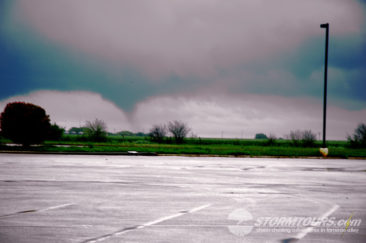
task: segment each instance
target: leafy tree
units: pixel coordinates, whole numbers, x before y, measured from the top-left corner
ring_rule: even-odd
[[[295,130],[297,131],[291,131],[289,137],[292,142],[294,146],[299,146],[300,144],[300,143],[302,136],[302,132],[299,130]]]
[[[151,140],[156,142],[161,143],[163,140],[165,136],[166,138],[167,130],[166,125],[154,125],[150,130],[149,135]]]
[[[291,140],[293,145],[296,146],[313,147],[315,144],[316,138],[316,134],[314,134],[311,130],[307,130],[301,131],[302,130],[297,130],[295,131],[291,131],[289,137]]]
[[[255,135],[255,139],[267,139],[267,136],[266,135],[262,133],[259,133]]]
[[[28,146],[31,144],[37,144],[41,143],[46,139],[50,129],[50,120],[44,109],[31,103],[17,102],[8,103],[4,110],[1,114],[0,119],[0,127],[2,131],[2,135],[16,143],[20,143],[24,146]]]
[[[276,144],[277,140],[277,138],[274,134],[270,134],[268,137],[267,142],[266,140],[266,145],[272,146]]]
[[[303,146],[308,147],[313,147],[315,144],[316,138],[316,134],[315,134],[310,130],[306,130],[302,132],[302,142]]]
[[[60,127],[55,123],[51,125],[48,133],[47,139],[56,141],[61,139],[65,131],[65,129]]]
[[[349,141],[351,146],[354,147],[366,147],[366,124],[362,123],[358,125],[358,126],[354,131],[354,133],[352,137],[350,136],[348,136],[348,141]]]
[[[104,121],[97,119],[93,120],[95,121],[87,121],[86,124],[85,133],[87,137],[90,141],[101,142],[106,141],[107,139],[106,125]]]
[[[138,132],[134,134],[135,136],[144,137],[148,135],[143,132]]]
[[[190,130],[190,128],[183,122],[175,120],[176,121],[169,122],[168,125],[168,129],[169,131],[173,136],[177,144],[178,143],[183,143],[184,140],[188,134]]]
[[[134,133],[130,131],[120,131],[122,132],[118,132],[117,134],[124,137],[125,136],[134,136]]]

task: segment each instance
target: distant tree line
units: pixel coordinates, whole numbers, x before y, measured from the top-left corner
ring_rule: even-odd
[[[20,102],[13,102],[7,104],[4,110],[0,115],[0,136],[12,140],[13,142],[28,146],[32,144],[39,144],[46,140],[61,140],[66,130],[55,124],[51,124],[49,116],[42,107],[30,103]],[[68,134],[82,135],[83,139],[90,141],[102,142],[106,141],[109,135],[115,135],[124,137],[133,136],[146,136],[153,142],[161,143],[166,142],[174,142],[178,144],[183,143],[191,130],[187,124],[179,120],[170,121],[166,124],[157,124],[152,126],[147,134],[141,132],[135,133],[128,131],[123,131],[112,134],[107,132],[107,127],[104,121],[96,118],[94,121],[87,121],[84,127],[73,127],[68,130]],[[286,139],[290,140],[293,146],[313,147],[316,146],[316,135],[310,130],[296,130],[290,132]],[[361,123],[356,128],[352,136],[347,137],[350,147],[366,147],[366,125]],[[267,145],[276,145],[278,138],[272,134],[268,136],[262,132],[255,135],[255,139],[264,139]]]
[[[291,131],[289,135],[286,136],[287,139],[291,141],[292,145],[298,147],[296,146],[309,147],[313,147],[317,144],[315,144],[316,140],[316,134],[314,133],[310,130],[302,130],[304,131],[298,130],[294,130],[296,131]],[[259,133],[255,135],[255,139],[262,139],[267,140],[267,145],[275,145],[278,139],[273,133],[268,136],[262,133]]]
[[[315,145],[316,139],[316,134],[314,133],[310,130],[303,130],[305,131],[298,130],[294,130],[296,131],[291,131],[287,138],[293,142],[291,143],[295,146],[312,147],[316,146]]]
[[[112,132],[107,132],[107,135],[113,135],[125,137],[131,136],[135,136],[142,137],[147,136],[149,135],[142,132],[136,132],[136,133],[129,131],[118,131],[120,132],[110,133]],[[85,126],[81,127],[72,127],[66,131],[67,134],[74,135],[83,135],[86,133],[87,127]]]

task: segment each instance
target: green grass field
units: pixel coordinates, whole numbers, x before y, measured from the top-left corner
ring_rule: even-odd
[[[311,147],[294,146],[291,140],[276,140],[274,144],[269,144],[267,139],[226,139],[204,138],[187,138],[183,144],[176,144],[169,140],[162,144],[151,142],[147,137],[129,136],[131,137],[109,136],[106,142],[93,142],[83,141],[82,137],[68,135],[61,141],[46,141],[42,146],[38,146],[27,148],[6,146],[2,145],[0,150],[5,151],[22,151],[26,150],[36,152],[47,152],[80,153],[121,153],[130,151],[134,151],[146,153],[186,155],[232,156],[248,156],[259,157],[263,156],[286,157],[317,157],[321,156],[319,150],[322,142],[318,141]],[[350,148],[346,141],[328,141],[329,157],[334,157],[347,158],[351,157],[366,158],[366,148]],[[6,143],[11,141],[2,140],[2,144]]]

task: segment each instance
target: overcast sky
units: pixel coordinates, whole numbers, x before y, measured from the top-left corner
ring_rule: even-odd
[[[271,133],[281,137],[296,129],[310,129],[318,135],[322,128],[322,108],[324,57],[324,29],[319,28],[321,23],[330,22],[330,31],[328,105],[328,138],[333,139],[344,139],[362,122],[366,123],[366,2],[359,0],[279,0],[273,1],[251,0],[121,0],[65,0],[61,1],[39,0],[2,0],[0,4],[0,110],[10,101],[25,101],[34,103],[45,108],[52,121],[67,128],[83,125],[87,120],[104,119],[110,131],[130,130],[147,132],[152,125],[177,119],[187,122],[196,136],[227,137],[253,137],[255,133]]]

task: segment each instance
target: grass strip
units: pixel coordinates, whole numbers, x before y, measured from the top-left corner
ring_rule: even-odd
[[[88,153],[110,153],[134,151],[145,153],[185,155],[203,155],[226,156],[248,156],[259,157],[263,156],[284,157],[319,157],[320,155],[319,148],[310,148],[278,145],[274,146],[254,145],[249,145],[245,146],[227,143],[219,144],[172,144],[138,143],[138,144],[129,142],[125,143],[107,143],[77,142],[69,143],[47,142],[43,146],[31,147],[25,149],[22,147],[17,147],[1,146],[0,150],[5,151],[18,151],[20,152],[26,150],[36,152]],[[339,157],[344,158],[353,157],[366,158],[366,149],[355,149],[339,146],[329,146],[329,157]]]

